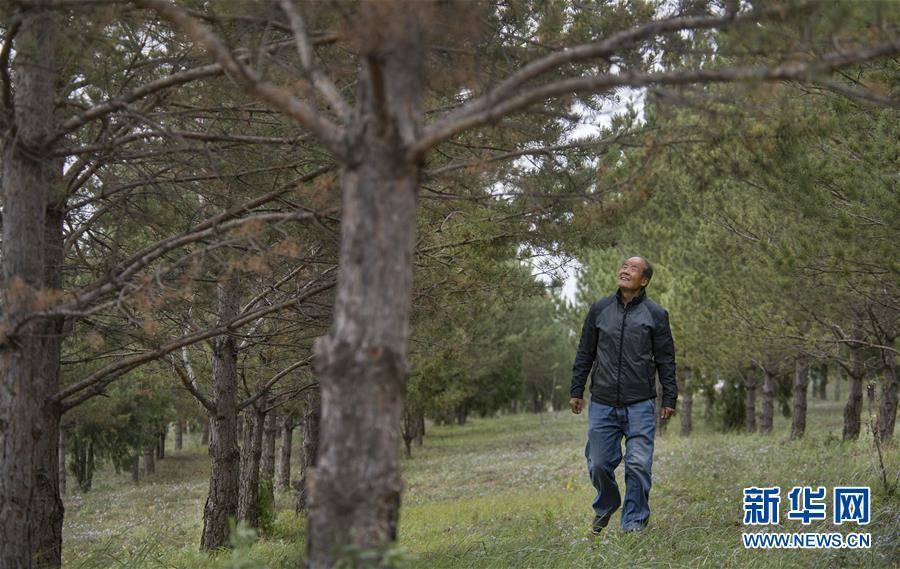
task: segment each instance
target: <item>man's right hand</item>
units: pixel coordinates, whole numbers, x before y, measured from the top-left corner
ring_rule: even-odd
[[[582,398],[578,398],[572,397],[569,402],[571,410],[574,414],[580,414],[583,409],[584,402]]]

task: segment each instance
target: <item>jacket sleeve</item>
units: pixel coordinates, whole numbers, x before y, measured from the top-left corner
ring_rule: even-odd
[[[653,332],[653,352],[657,370],[662,388],[662,407],[675,408],[677,400],[677,393],[676,370],[674,341],[671,332],[669,323],[668,312],[663,310],[661,314],[656,320]]]
[[[597,344],[596,311],[596,304],[591,307],[584,322],[580,340],[573,367],[573,372],[570,392],[570,396],[574,398],[582,398],[587,377],[591,370],[594,362]]]

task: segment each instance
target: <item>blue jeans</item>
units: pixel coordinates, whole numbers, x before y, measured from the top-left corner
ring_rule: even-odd
[[[615,477],[615,470],[622,460],[621,439],[625,436],[625,497],[621,519],[622,528],[627,531],[644,529],[651,515],[648,502],[651,486],[651,471],[656,422],[655,400],[649,399],[624,407],[618,408],[591,401],[589,405],[589,417],[588,440],[585,450],[589,475],[598,493],[592,505],[598,517],[611,516],[622,504],[620,492]]]

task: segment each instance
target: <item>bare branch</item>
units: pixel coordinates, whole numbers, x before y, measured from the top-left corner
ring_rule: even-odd
[[[184,386],[209,412],[216,413],[216,408],[213,402],[211,401],[199,391],[193,381],[177,363],[172,357],[166,358],[171,362],[174,370]]]
[[[307,366],[313,361],[313,356],[310,356],[305,359],[298,361],[277,373],[264,384],[257,393],[239,403],[237,407],[241,410],[253,404],[262,397],[281,379],[298,368]]]
[[[70,385],[48,398],[48,403],[59,404],[66,411],[99,394],[116,379],[145,363],[161,358],[183,347],[232,332],[244,325],[262,316],[302,304],[306,300],[335,286],[336,282],[332,280],[307,289],[297,297],[244,314],[222,323],[215,327],[187,334],[163,344],[152,350],[127,358],[106,366],[94,372],[87,377]],[[82,395],[68,401],[63,400],[82,392]]]
[[[205,48],[216,60],[230,77],[243,87],[246,92],[260,98],[292,118],[319,138],[324,147],[337,157],[343,156],[343,129],[324,118],[311,106],[297,98],[285,89],[262,79],[256,71],[244,65],[210,29],[183,9],[165,0],[135,0],[135,4],[151,9],[177,26],[195,42]]]
[[[312,83],[339,117],[346,121],[350,115],[350,109],[330,79],[314,63],[312,50],[302,16],[293,4],[292,0],[278,0],[279,5],[288,18],[296,43],[298,52],[303,70]]]
[[[807,81],[817,75],[877,58],[894,55],[900,52],[900,39],[847,53],[832,53],[812,62],[789,62],[775,67],[753,66],[714,68],[649,73],[634,71],[615,74],[605,74],[565,79],[535,87],[507,98],[488,108],[480,110],[476,108],[464,113],[456,114],[427,127],[418,142],[409,149],[409,157],[421,157],[426,151],[442,141],[468,129],[493,122],[529,106],[556,96],[578,93],[594,93],[618,87],[644,87],[652,85],[676,85],[709,83],[790,80]]]

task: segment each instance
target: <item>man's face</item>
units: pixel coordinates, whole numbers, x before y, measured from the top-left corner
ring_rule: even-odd
[[[633,257],[624,261],[617,273],[619,288],[625,291],[636,292],[648,283],[647,279],[643,275],[645,267],[645,263],[643,259],[639,257]]]

